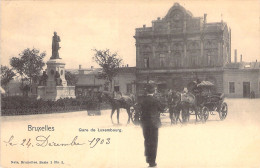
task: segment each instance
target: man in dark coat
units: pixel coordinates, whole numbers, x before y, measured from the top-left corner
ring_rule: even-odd
[[[145,150],[146,162],[149,163],[149,167],[154,167],[157,165],[155,161],[156,160],[158,141],[158,129],[161,125],[160,116],[160,111],[163,111],[163,107],[159,100],[156,99],[153,94],[154,94],[155,88],[152,84],[147,84],[146,91],[147,94],[144,96],[140,102],[141,112],[141,124],[143,132]]]

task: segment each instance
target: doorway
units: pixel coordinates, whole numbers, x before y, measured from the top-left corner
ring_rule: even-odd
[[[243,82],[243,97],[246,98],[250,98],[250,82]]]
[[[119,86],[114,86],[114,91],[119,92],[120,90]]]

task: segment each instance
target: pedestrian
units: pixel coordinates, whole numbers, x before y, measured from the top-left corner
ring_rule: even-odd
[[[146,161],[149,165],[149,167],[156,167],[156,161],[158,142],[158,129],[161,125],[160,116],[160,112],[163,111],[163,107],[159,100],[157,100],[154,96],[155,91],[155,87],[151,84],[147,84],[146,90],[146,94],[145,94],[140,102],[141,112],[141,125],[143,132]]]

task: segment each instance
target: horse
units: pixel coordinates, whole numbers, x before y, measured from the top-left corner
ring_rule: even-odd
[[[135,101],[134,97],[135,96],[131,94],[130,96],[121,94],[121,96],[120,98],[116,98],[115,93],[117,92],[113,92],[103,91],[101,97],[101,98],[106,100],[111,106],[112,108],[111,115],[110,115],[112,123],[114,124],[112,117],[116,109],[117,113],[117,124],[120,124],[119,119],[120,108],[126,109],[128,115],[128,119],[127,124],[131,123],[130,122],[130,118],[131,114],[130,108],[133,107]]]
[[[177,124],[178,120],[182,123],[185,123],[189,121],[189,117],[190,115],[189,111],[191,110],[195,110],[196,120],[197,123],[198,109],[196,106],[195,97],[193,94],[189,93],[183,93],[175,91],[174,91],[168,94],[168,102],[171,124]],[[181,113],[182,117],[182,121],[180,118],[180,112],[183,112]]]
[[[173,92],[168,93],[167,98],[167,102],[169,110],[170,115],[169,115],[171,122],[171,124],[177,124],[178,120],[181,122],[182,122],[180,118],[179,119],[181,108],[180,104],[181,100],[181,96],[180,92],[173,91]]]

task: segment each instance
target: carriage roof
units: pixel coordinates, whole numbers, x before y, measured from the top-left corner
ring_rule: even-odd
[[[208,81],[201,81],[198,85],[197,83],[197,87],[211,87],[215,85],[211,82],[209,81]]]
[[[148,80],[150,81],[145,80],[142,80],[137,82],[139,84],[152,84],[156,85],[163,84],[167,84],[165,83],[167,82],[163,81],[155,80],[157,81],[153,80]]]

